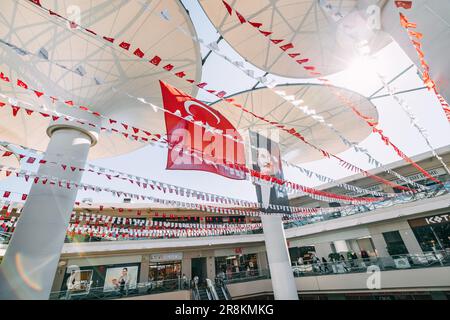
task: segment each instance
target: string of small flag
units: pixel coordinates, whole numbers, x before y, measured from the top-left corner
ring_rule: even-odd
[[[147,131],[122,123],[122,126],[126,129],[132,128],[134,134],[130,134],[116,129],[110,129],[103,127],[99,128],[104,131],[120,133],[125,137],[136,140],[140,138],[136,134],[141,131],[146,133],[146,135],[153,135],[155,138],[150,139],[155,142],[166,141],[160,135],[151,133]],[[393,193],[384,193],[365,189],[343,183],[338,183],[338,186],[353,192],[364,194],[371,194],[375,196],[397,196]],[[282,159],[283,165],[294,168],[298,170],[309,177],[313,175],[321,181],[335,183],[335,180],[320,174],[311,171],[290,163]],[[346,139],[340,134],[341,139],[344,139],[343,142],[354,148],[358,152],[364,152],[368,157],[370,163],[373,163],[377,166],[382,166],[382,164],[374,159],[365,148],[360,147]],[[389,172],[398,178],[415,187],[420,189],[424,189],[421,185],[417,184],[402,176],[394,172]],[[27,55],[31,53],[12,44],[0,40],[3,43],[22,55]],[[96,112],[95,115],[105,119],[111,124],[119,122]],[[27,84],[20,80],[21,88],[28,88]],[[36,93],[37,92],[38,97],[39,97],[45,94],[36,90],[29,89]],[[54,63],[57,66],[68,70],[69,68],[58,63]],[[0,77],[9,82],[9,78],[2,73]],[[81,106],[81,110],[90,112],[90,110]],[[158,107],[162,111],[170,113],[168,110]],[[234,138],[232,139],[239,143],[245,143]],[[60,116],[53,116],[53,120],[57,120]],[[194,38],[201,43],[202,43],[201,39]],[[145,142],[149,140],[145,138],[141,138]],[[47,57],[46,61],[53,63]],[[71,100],[68,104],[73,106]],[[26,111],[29,113],[34,112],[31,110]],[[88,123],[92,126],[97,126],[94,124]],[[77,72],[81,77],[83,75]],[[74,118],[69,116],[69,119]],[[326,124],[330,127],[331,124]],[[56,99],[54,96],[52,100]],[[157,106],[151,105],[155,108]],[[16,112],[14,109],[12,113]],[[81,120],[77,120],[78,123]]]
[[[319,81],[329,87],[339,100],[340,100],[353,111],[356,115],[362,119],[371,127],[373,132],[378,134],[384,143],[388,146],[392,147],[398,156],[413,166],[426,176],[426,178],[438,184],[442,184],[442,182],[435,178],[428,172],[411,159],[396,146],[392,142],[383,132],[383,130],[377,128],[378,122],[374,119],[365,115],[359,111],[356,105],[330,84],[329,80],[322,77],[321,73],[316,71],[316,67],[312,65],[303,65],[311,60],[308,58],[297,60],[297,57],[301,54],[297,52],[293,53],[287,50],[294,49],[294,45],[291,42],[280,46],[277,45],[286,40],[278,39],[271,38],[272,32],[267,32],[260,29],[263,24],[249,21],[225,1],[221,0],[231,17],[234,11],[241,25],[248,23],[257,30],[265,37],[268,39],[269,44],[277,46],[300,65],[312,76],[318,77]]]
[[[320,152],[325,158],[335,158],[342,167],[353,172],[361,173],[370,178],[388,185],[395,188],[406,191],[412,191],[411,189],[401,186],[393,186],[392,183],[387,180],[371,174],[371,173],[354,165],[349,163],[343,159],[326,151],[321,148],[316,146],[308,141],[298,132],[293,128],[288,128],[284,125],[275,121],[271,121],[254,113],[243,106],[234,102],[234,99],[229,98],[225,98],[226,92],[222,90],[217,93],[217,90],[212,90],[206,89],[207,83],[203,82],[195,85],[199,88],[210,94],[214,95],[221,100],[248,113],[262,121],[267,123],[299,139],[306,144]],[[39,0],[28,0],[45,11],[51,16],[58,18],[67,23],[74,29],[81,30],[89,35],[106,42],[109,46],[115,43],[116,39],[111,37],[101,36],[96,32],[90,29],[88,29],[68,19],[49,9],[42,6]],[[138,47],[132,54],[140,59],[144,59],[145,53]],[[149,62],[158,67],[162,62],[162,58],[156,55]],[[185,79],[186,75],[184,72],[179,72],[174,75],[183,79],[184,79],[191,84],[194,85],[195,81],[191,79]],[[118,46],[128,52],[130,52],[131,44],[127,42],[123,41]],[[171,63],[162,67],[166,71],[170,72],[175,68]],[[307,69],[312,68],[310,72],[314,74],[314,67],[304,67]],[[436,180],[430,175],[426,175],[427,177]],[[287,50],[291,47],[287,46],[283,49]]]
[[[443,110],[448,121],[450,122],[450,107],[448,103],[439,93],[437,86],[435,82],[431,77],[430,72],[430,68],[425,58],[425,54],[422,48],[422,44],[420,40],[422,40],[424,36],[423,33],[413,30],[417,28],[417,24],[409,21],[405,14],[401,12],[401,8],[408,10],[412,8],[413,2],[411,1],[395,1],[395,4],[399,11],[401,25],[405,28],[409,38],[415,49],[418,55],[422,69],[422,79],[425,85],[429,91],[433,92],[436,96]]]
[[[269,184],[276,188],[285,190],[289,193],[302,192],[317,200],[324,201],[336,201],[346,203],[355,203],[353,204],[368,202],[379,201],[379,198],[373,198],[363,197],[357,198],[344,195],[340,195],[304,186],[288,181],[265,175],[260,172],[250,169],[244,165],[238,165],[234,163],[226,163],[226,166],[233,170],[239,171],[244,173],[248,179],[258,184]],[[16,116],[19,111],[25,110],[27,115],[31,117],[30,109],[23,108],[19,106],[10,104],[13,111],[13,116]],[[47,113],[39,112],[43,117],[50,117],[50,114],[54,111],[47,111]],[[179,150],[184,152],[192,156],[193,154],[187,150],[179,148]],[[6,103],[0,101],[0,109],[6,105]],[[70,121],[71,119],[65,117],[61,119]],[[200,159],[204,159],[201,156]]]

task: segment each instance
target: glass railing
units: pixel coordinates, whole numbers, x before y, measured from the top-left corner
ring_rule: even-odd
[[[450,250],[418,254],[400,255],[389,257],[372,257],[364,259],[360,259],[337,261],[322,263],[307,263],[300,265],[294,265],[292,269],[295,277],[321,276],[324,275],[338,275],[354,273],[365,273],[369,271],[388,271],[427,268],[450,267]],[[57,300],[84,300],[107,299],[116,299],[155,294],[185,290],[190,290],[195,287],[189,282],[182,279],[168,279],[170,280],[151,281],[144,283],[139,283],[132,288],[124,288],[105,292],[103,287],[91,287],[91,285],[83,285],[83,293],[79,290],[61,291],[51,293],[50,299]],[[216,278],[215,284],[222,282],[226,285],[268,279],[270,279],[270,270],[253,270],[230,273],[219,273]]]
[[[379,209],[388,208],[396,205],[415,202],[418,201],[438,197],[450,193],[450,182],[447,182],[443,185],[437,185],[429,186],[429,190],[422,192],[408,195],[400,194],[396,197],[392,199],[352,207],[331,213],[327,213],[319,215],[306,217],[296,221],[290,222],[285,224],[285,229],[293,228],[324,221],[333,220],[342,217],[365,213]]]
[[[268,279],[270,278],[270,274],[269,270],[261,270],[255,269],[257,270],[250,270],[246,271],[234,272],[222,273],[217,275],[217,278],[222,280],[226,283],[229,284],[239,282],[256,281],[254,280]]]
[[[50,300],[86,300],[109,299],[117,299],[130,297],[147,295],[186,290],[190,290],[191,286],[189,282],[182,279],[169,279],[165,280],[149,281],[144,283],[140,283],[128,288],[117,288],[117,290],[111,290],[105,291],[105,287],[92,287],[90,284],[82,286],[84,290],[77,290],[77,289],[52,292],[50,296]]]
[[[293,266],[294,275],[297,277],[308,276],[315,276],[333,274],[358,273],[371,271],[384,271],[413,269],[450,266],[450,250],[446,251],[440,251],[418,254],[397,255],[388,257],[370,257],[362,259],[352,259],[337,261],[301,264],[297,264]]]
[[[444,195],[448,193],[450,189],[450,182],[447,182],[443,185],[429,186],[429,191],[406,195],[399,195],[398,197],[365,205],[354,206],[331,213],[326,213],[314,216],[307,216],[293,222],[285,223],[284,228],[287,229],[299,227],[305,225],[331,220],[347,216],[366,213],[377,209],[388,208],[396,205],[414,202]],[[77,243],[92,242],[107,241],[144,240],[152,240],[153,238],[128,237],[113,239],[106,239],[98,237],[85,236],[84,238],[77,237],[74,239],[66,236],[65,243]],[[256,230],[245,231],[224,235],[213,235],[197,237],[191,237],[194,238],[208,237],[229,236],[263,234],[262,229]],[[8,244],[11,234],[7,232],[3,232],[4,235],[0,234],[0,244]],[[172,239],[177,237],[171,237],[167,238],[154,238],[155,240],[166,239]]]

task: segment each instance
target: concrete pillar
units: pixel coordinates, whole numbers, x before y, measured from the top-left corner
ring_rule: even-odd
[[[9,244],[0,268],[0,299],[48,299],[53,283],[71,214],[78,190],[74,188],[69,189],[51,185],[48,181],[46,184],[33,184],[14,233]],[[84,168],[90,147],[96,142],[97,133],[78,127],[71,127],[64,124],[56,124],[46,130],[51,138],[46,153],[47,163],[40,166],[38,172],[39,176],[49,176],[79,183],[83,174],[77,170],[62,170],[60,163],[56,165],[49,163],[53,161]]]
[[[323,257],[328,260],[328,255],[332,252],[330,242],[323,242],[325,243],[320,243],[314,244],[316,255],[318,257],[321,259]]]
[[[191,255],[187,254],[188,253],[183,253],[182,268],[182,274],[185,274],[188,279],[190,279],[192,278],[191,271],[192,273]]]
[[[58,266],[53,283],[51,291],[54,292],[61,291],[64,278],[66,271],[67,264],[66,266],[67,261],[61,261],[58,265]]]
[[[261,215],[261,220],[263,225],[264,235],[271,277],[275,300],[298,300],[298,297],[296,285],[293,274],[282,221],[281,216],[277,215]]]
[[[387,250],[387,244],[382,234],[373,234],[371,235],[373,243],[375,247],[375,251],[376,251],[378,257],[388,257],[390,256]]]
[[[214,254],[211,255],[213,256],[208,256],[206,259],[207,277],[209,279],[213,281],[214,281],[216,275],[215,266],[215,261]]]
[[[335,245],[336,253],[348,252],[349,250],[346,240],[336,240],[338,241],[333,241],[334,247]]]
[[[149,276],[149,257],[148,255],[144,255],[141,260],[140,269],[139,283],[144,283],[148,282]]]
[[[266,252],[258,252],[257,254],[257,258],[258,270],[268,270],[269,268],[267,257],[267,256]]]
[[[422,248],[420,246],[411,228],[409,227],[408,227],[403,229],[399,230],[399,232],[409,253],[412,254],[423,254]]]

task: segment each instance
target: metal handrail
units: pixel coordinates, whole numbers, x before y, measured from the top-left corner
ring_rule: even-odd
[[[379,267],[380,271],[442,267],[446,267],[450,266],[450,250],[448,251],[438,251],[420,254],[415,254],[399,255],[387,257],[375,257],[326,262],[328,269],[327,271],[324,263],[307,263],[301,266],[297,265],[293,266],[292,269],[295,277],[331,275],[337,275],[345,273],[357,273],[366,272],[368,267],[373,266]],[[74,299],[116,299],[120,298],[192,289],[193,296],[195,300],[200,300],[200,295],[197,283],[193,281],[189,288],[183,288],[178,278],[170,280],[152,281],[142,283],[138,283],[135,288],[129,288],[125,294],[116,291],[104,292],[102,287],[91,287],[89,291],[84,294],[72,294],[67,291],[62,291],[52,292],[51,299],[71,300]],[[270,270],[253,270],[257,273],[249,274],[247,271],[243,272],[237,272],[220,277],[219,286],[223,280],[223,288],[226,294],[227,299],[231,297],[228,291],[227,284],[260,280],[265,279],[270,279]],[[343,266],[339,271],[338,266]],[[302,266],[307,268],[301,269]],[[342,268],[345,264],[346,268]]]

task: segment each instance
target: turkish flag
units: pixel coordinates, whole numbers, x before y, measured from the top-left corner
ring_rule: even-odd
[[[178,89],[160,81],[164,107],[168,112],[164,113],[169,147],[166,169],[171,170],[201,170],[221,175],[228,178],[239,180],[245,179],[245,175],[240,171],[230,170],[230,164],[245,165],[245,153],[243,144],[233,140],[243,141],[241,137],[235,128],[222,114]],[[200,122],[204,125],[195,124]],[[210,130],[205,129],[209,126]]]

